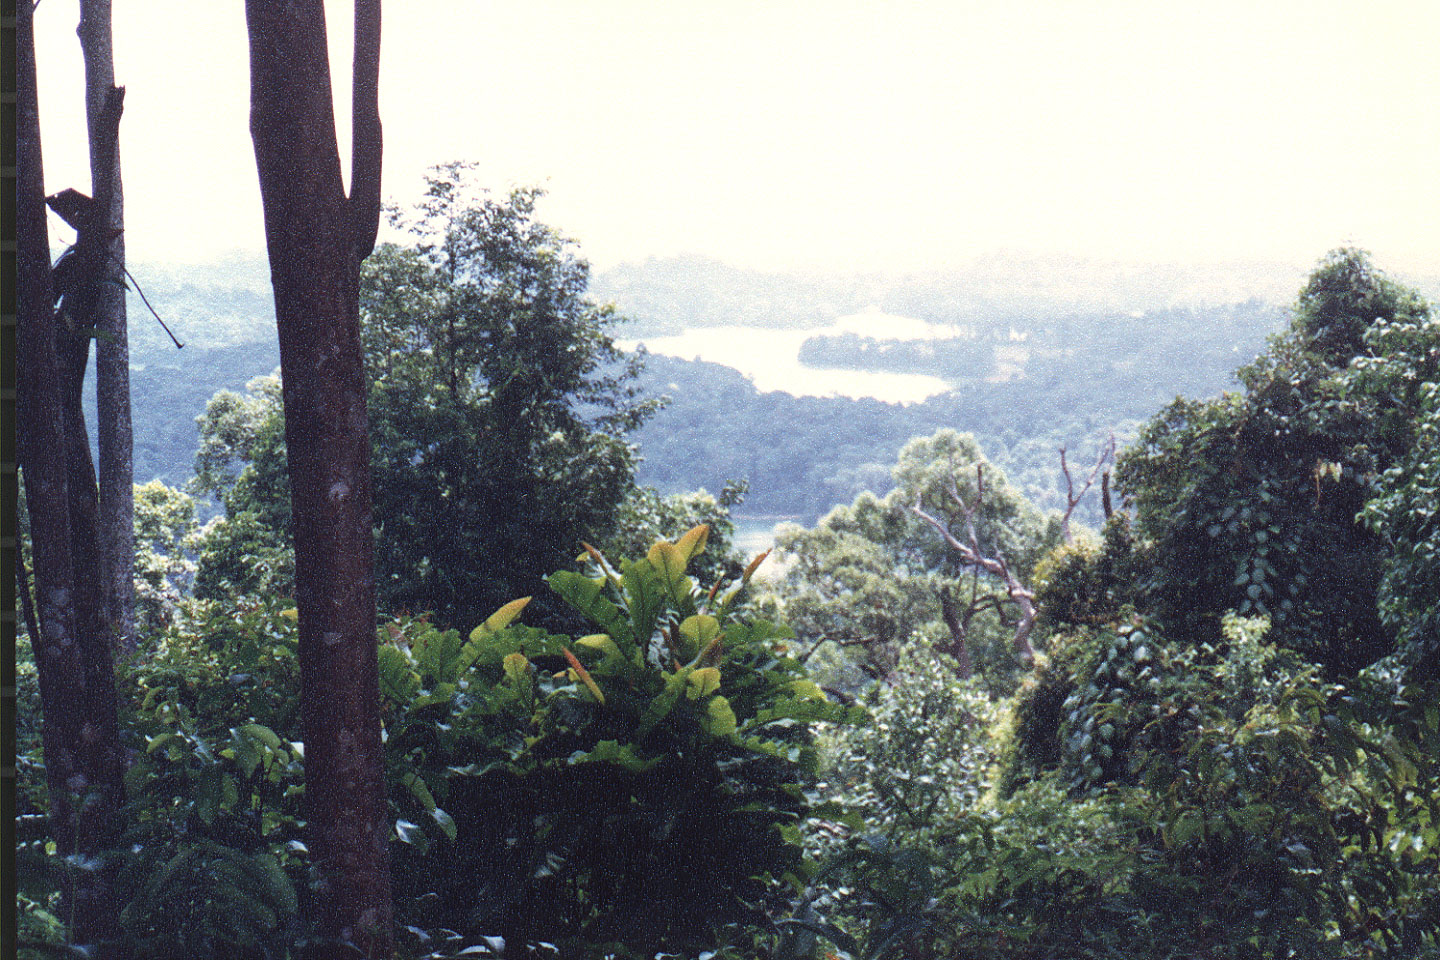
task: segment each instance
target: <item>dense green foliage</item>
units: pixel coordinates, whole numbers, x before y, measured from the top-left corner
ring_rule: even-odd
[[[501,201],[468,190],[462,166],[438,169],[413,220],[394,215],[417,238],[415,247],[381,246],[362,266],[361,318],[368,376],[377,549],[377,591],[382,608],[434,612],[446,624],[474,620],[516,594],[539,594],[540,577],[569,558],[577,538],[602,539],[614,532],[616,514],[634,486],[635,454],[622,438],[656,408],[633,385],[639,362],[623,361],[608,332],[619,317],[585,298],[589,268],[563,236],[533,219],[538,190],[517,190]],[[199,596],[218,596],[229,590],[286,589],[289,512],[282,411],[277,380],[253,380],[245,397],[223,391],[212,398],[201,421],[201,448],[196,459],[197,487],[223,501],[227,516],[205,539],[197,585]],[[540,602],[550,616],[560,615],[555,603]]]
[[[1427,302],[1378,272],[1363,253],[1342,249],[1325,258],[1300,293],[1290,326],[1241,372],[1238,392],[1163,406],[1120,459],[1121,508],[1101,529],[1062,538],[1053,495],[1000,467],[1028,444],[1058,446],[1051,425],[1005,441],[928,426],[897,455],[872,438],[848,452],[864,467],[824,476],[846,501],[812,527],[784,530],[776,581],[747,597],[752,574],[729,545],[742,486],[666,496],[620,473],[565,481],[544,470],[617,436],[643,412],[627,381],[563,362],[549,374],[579,398],[591,386],[614,401],[510,408],[510,439],[570,451],[552,462],[538,453],[505,482],[548,498],[594,484],[609,522],[590,526],[573,503],[540,512],[568,539],[535,601],[494,602],[468,635],[392,608],[379,628],[397,913],[408,957],[501,956],[1082,960],[1422,960],[1440,948],[1440,326]],[[248,395],[217,394],[203,420],[197,487],[223,500],[228,516],[197,534],[194,502],[161,484],[138,488],[137,541],[149,644],[119,671],[129,760],[124,927],[138,957],[299,957],[311,929],[293,610],[287,610],[283,438],[273,381],[255,381]],[[441,242],[379,256],[370,327],[381,440],[393,468],[465,491],[485,474],[459,447],[490,442],[467,423],[505,398],[492,348],[525,352],[512,326],[450,323],[515,307],[507,277],[549,277],[525,256],[548,247],[515,197],[477,214],[523,264],[466,288]],[[32,658],[21,644],[18,788],[21,929],[35,956],[67,935],[54,892],[64,870],[49,836]],[[441,543],[465,540],[457,576],[515,585],[534,555],[462,531],[474,516],[419,503],[419,487],[399,487],[394,524],[443,523],[433,539],[396,548],[410,583],[444,584],[424,567]],[[705,396],[678,372],[702,368],[653,359],[692,424],[729,400],[797,417],[809,403],[761,399],[741,380]],[[909,507],[917,504],[1034,593],[1034,663],[1015,657],[1016,604],[998,574],[972,565]],[[901,431],[926,409],[814,400],[838,446],[873,413]],[[1042,404],[998,384],[970,388],[985,415],[1041,424]],[[747,442],[728,432],[709,438],[704,468],[735,477]],[[963,631],[977,676],[961,676],[950,614],[970,612]],[[773,461],[806,456],[807,445],[769,437]]]
[[[790,631],[764,620],[740,621],[728,613],[748,575],[716,592],[691,579],[685,569],[706,543],[702,526],[673,543],[660,541],[641,559],[612,568],[597,552],[590,573],[555,572],[548,586],[602,632],[570,640],[530,628],[498,629],[519,607],[513,604],[462,641],[457,633],[401,628],[381,651],[382,687],[390,709],[388,750],[423,780],[454,843],[400,830],[410,849],[397,851],[397,893],[416,926],[455,930],[473,939],[496,933],[510,942],[556,941],[566,956],[581,956],[590,942],[649,956],[658,948],[694,952],[762,920],[777,879],[803,869],[798,829],[813,803],[799,788],[815,761],[808,728],[814,721],[853,719],[853,713],[828,702],[784,647]]]
[[[610,338],[619,315],[586,299],[589,269],[566,238],[534,218],[538,189],[518,189],[502,200],[474,194],[462,164],[437,168],[413,217],[392,217],[415,237],[414,248],[381,247],[363,266],[361,301],[362,327],[369,375],[378,546],[377,579],[382,607],[434,611],[445,622],[469,622],[518,594],[539,594],[540,578],[569,558],[577,539],[598,539],[613,528],[614,513],[634,482],[635,454],[622,438],[653,411],[657,403],[641,398],[633,382],[639,361],[624,360]]]
[[[988,556],[1003,557],[1021,579],[1027,578],[1042,554],[1059,540],[1058,518],[1044,516],[1008,483],[1005,473],[985,459],[973,437],[946,430],[907,443],[891,473],[893,487],[883,498],[864,492],[848,507],[836,507],[812,529],[784,528],[776,541],[780,558],[787,565],[786,576],[774,592],[786,619],[807,643],[851,650],[850,660],[871,677],[888,678],[902,644],[917,632],[939,646],[956,640],[944,622],[944,606],[949,603],[970,653],[985,680],[995,688],[1009,689],[1020,666],[1013,649],[1014,610],[1009,607],[1005,585],[992,573],[970,567],[910,508],[919,503],[929,514],[944,518],[958,537],[967,536],[955,494],[976,508],[974,523],[980,547]]]
[[[841,845],[817,843],[831,857],[790,926],[781,952],[804,957],[813,936],[852,956],[1204,958],[1423,957],[1440,947],[1440,684],[1436,683],[1434,406],[1440,331],[1424,302],[1375,271],[1363,254],[1346,249],[1323,260],[1299,297],[1293,327],[1241,374],[1245,392],[1206,402],[1177,401],[1149,423],[1122,460],[1121,481],[1135,512],[1052,550],[1032,572],[1049,649],[1003,709],[993,742],[950,732],[950,761],[922,731],[951,729],[959,716],[984,714],[963,705],[964,685],[941,672],[904,672],[867,696],[882,722],[849,735],[842,756],[864,777],[870,755],[889,773],[885,788],[859,792],[867,828]]]
[[[500,935],[515,943],[557,941],[569,957],[631,949],[646,957],[661,947],[699,950],[723,937],[752,937],[789,881],[804,873],[800,827],[825,807],[805,789],[817,762],[811,727],[818,722],[855,722],[862,712],[830,703],[792,655],[784,626],[735,614],[753,568],[707,586],[687,571],[707,546],[703,525],[615,569],[597,551],[587,572],[560,571],[550,577],[550,590],[603,632],[570,638],[515,622],[528,600],[508,603],[463,639],[422,620],[402,618],[386,625],[379,655],[399,913],[418,952],[442,956]],[[132,752],[124,925],[138,957],[275,955],[306,937],[307,877],[299,799],[304,789],[294,611],[254,599],[230,613],[215,603],[198,603],[125,671],[125,724]],[[34,925],[44,913],[45,871],[64,868],[30,849]],[[33,764],[38,742],[22,743],[22,754]],[[23,805],[27,815],[44,801],[34,796]]]
[[[1149,580],[1141,586],[1144,602],[1177,638],[1196,640],[1212,634],[1224,610],[1270,615],[1283,642],[1326,665],[1333,676],[1348,676],[1392,650],[1395,634],[1380,621],[1376,600],[1387,552],[1381,540],[1355,518],[1377,491],[1376,479],[1415,447],[1416,400],[1401,393],[1353,390],[1343,372],[1351,360],[1368,354],[1363,332],[1375,323],[1422,326],[1430,313],[1425,301],[1376,272],[1362,253],[1346,250],[1331,254],[1302,290],[1291,329],[1240,374],[1245,390],[1211,401],[1178,400],[1149,423],[1118,466],[1117,482],[1136,509],[1136,526]]]

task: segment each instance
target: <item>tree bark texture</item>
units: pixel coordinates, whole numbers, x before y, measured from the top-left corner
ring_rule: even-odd
[[[378,228],[379,125],[357,116],[356,192],[347,198],[343,184],[335,129],[322,0],[246,0],[251,70],[251,129],[257,160],[281,352],[286,439],[294,519],[307,803],[311,853],[318,876],[316,920],[322,937],[355,944],[369,957],[389,956],[393,948],[380,726],[366,389],[358,317],[359,261]],[[378,57],[379,6],[357,4],[357,59]],[[372,89],[378,65],[356,64],[357,88],[363,71]],[[371,93],[355,97],[359,114],[375,101]]]
[[[17,265],[19,301],[17,331],[17,430],[34,550],[37,635],[33,637],[41,692],[42,726],[51,829],[59,854],[99,858],[112,845],[121,799],[121,763],[108,638],[93,634],[76,602],[92,586],[77,577],[66,420],[50,268],[39,129],[32,6],[20,2],[16,15],[17,113]],[[112,869],[65,871],[64,896],[75,919],[72,935],[76,942],[98,945],[97,955],[108,956],[119,927]]]
[[[124,278],[125,259],[123,201],[117,129],[113,126],[110,99],[115,96],[110,0],[81,0],[81,18],[78,31],[84,57],[92,187],[96,206],[93,311],[93,327],[107,335],[97,341],[96,377],[98,450],[98,523],[106,615],[114,637],[123,649],[133,649],[136,643],[134,605],[134,551],[133,446],[129,370],[128,332]]]

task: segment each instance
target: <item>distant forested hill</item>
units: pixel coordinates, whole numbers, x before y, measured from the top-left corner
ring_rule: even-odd
[[[649,391],[672,399],[636,436],[644,457],[642,480],[668,492],[702,486],[718,491],[726,479],[749,479],[750,491],[743,513],[802,516],[807,523],[866,488],[880,494],[889,488],[888,468],[907,439],[948,427],[975,434],[987,456],[1041,507],[1064,507],[1058,448],[1068,446],[1074,466],[1087,465],[1113,431],[1123,443],[1137,425],[1177,395],[1209,396],[1233,385],[1231,370],[1254,357],[1285,317],[1279,309],[1252,304],[1207,310],[1173,310],[1137,318],[1096,316],[1048,319],[1014,329],[1018,339],[998,343],[1003,360],[987,340],[957,342],[950,358],[931,341],[874,341],[893,351],[863,350],[853,343],[833,343],[826,365],[929,373],[954,380],[956,389],[918,404],[902,405],[863,399],[796,397],[780,392],[761,393],[734,369],[651,355],[645,376]]]
[[[939,323],[998,322],[1042,316],[1112,314],[1229,304],[1255,300],[1273,304],[1288,303],[1305,272],[1302,265],[1255,262],[1190,266],[1172,264],[1132,265],[1094,261],[999,254],[961,264],[952,269],[896,275],[864,274],[774,273],[740,268],[702,257],[653,258],[642,264],[623,264],[595,275],[591,293],[601,301],[614,301],[631,321],[622,334],[629,338],[679,333],[687,327],[737,325],[798,328],[824,327],[838,317],[876,307],[886,312]]]
[[[915,405],[760,393],[738,372],[718,365],[651,356],[644,382],[648,391],[671,396],[671,404],[635,436],[645,460],[639,479],[668,491],[701,487],[718,490],[727,479],[749,479],[751,490],[742,513],[815,517],[863,489],[884,490],[888,468],[907,439],[947,426],[977,434],[985,450],[1030,496],[1051,507],[1060,500],[1057,447],[1068,443],[1076,464],[1091,456],[1112,430],[1122,434],[1176,395],[1209,396],[1230,385],[1230,371],[1259,352],[1265,336],[1283,323],[1283,311],[1254,299],[1238,305],[1182,307],[1184,277],[1143,274],[1075,283],[1069,304],[1062,302],[1065,275],[1020,280],[1026,265],[992,263],[983,271],[955,277],[831,279],[740,271],[711,261],[688,259],[619,268],[596,277],[593,292],[638,320],[615,331],[623,336],[729,324],[815,329],[801,356],[809,363],[848,369],[929,373],[954,383],[954,391]],[[236,389],[279,365],[267,273],[263,259],[237,257],[207,268],[131,266],[151,302],[187,346],[177,351],[133,291],[130,302],[137,479],[180,483],[189,477],[196,440],[194,420],[216,389]],[[828,336],[818,328],[869,305],[922,320],[969,324],[970,339],[913,341]],[[1213,277],[1194,279],[1191,290],[1225,291]],[[1294,290],[1294,278],[1280,270],[1270,286]],[[999,278],[1015,283],[1008,299]],[[1236,288],[1256,289],[1243,274]]]
[[[280,365],[268,268],[263,257],[238,255],[204,266],[131,263],[129,268],[139,286],[132,284],[126,301],[130,338],[132,411],[134,428],[134,473],[137,483],[159,478],[173,487],[191,478],[198,437],[195,420],[215,392],[223,388],[240,391],[250,378],[270,373]],[[184,346],[179,350],[147,308],[146,299]],[[94,411],[87,406],[91,441],[95,441]]]

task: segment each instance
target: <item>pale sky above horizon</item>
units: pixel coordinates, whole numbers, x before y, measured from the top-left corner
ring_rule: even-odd
[[[1392,272],[1440,275],[1440,4],[1430,0],[1139,2],[949,2],[562,0],[504,4],[455,0],[391,0],[384,13],[381,78],[385,195],[403,205],[416,199],[427,167],[458,158],[477,162],[483,182],[496,189],[537,182],[549,189],[542,216],[574,239],[597,267],[679,253],[702,254],[747,267],[920,270],[1007,250],[1141,262],[1279,261],[1304,268],[1342,242],[1366,246]],[[131,259],[203,262],[233,248],[263,250],[259,196],[248,126],[248,60],[241,0],[116,0],[116,81],[128,88],[121,144]],[[88,186],[76,4],[45,0],[35,15],[46,191]],[[348,160],[350,13],[347,3],[327,2],[342,156]]]

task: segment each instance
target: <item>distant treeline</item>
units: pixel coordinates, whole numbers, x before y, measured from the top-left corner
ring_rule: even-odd
[[[975,338],[897,342],[858,336],[818,336],[805,344],[801,360],[818,366],[930,374],[955,382],[956,390],[907,407],[868,399],[807,398],[759,391],[731,368],[652,355],[642,384],[653,395],[669,395],[670,405],[632,437],[644,458],[638,480],[671,493],[701,487],[717,492],[731,479],[747,479],[751,490],[740,513],[798,515],[811,520],[862,490],[888,489],[888,470],[905,441],[947,426],[976,434],[989,458],[1040,506],[1064,506],[1057,448],[1067,445],[1075,462],[1088,456],[1114,431],[1124,437],[1139,421],[1176,395],[1210,396],[1231,385],[1229,370],[1260,352],[1266,335],[1280,327],[1284,312],[1253,301],[1241,305],[1119,314],[1024,314],[1018,307],[982,320],[918,309],[909,314],[921,319],[968,323]],[[194,421],[217,389],[240,390],[250,378],[272,372],[279,364],[268,292],[257,288],[258,265],[240,260],[210,275],[150,269],[147,296],[187,346],[178,352],[132,294],[132,366],[137,481],[159,478],[174,486],[190,478],[197,439]],[[726,285],[736,272],[716,265],[686,274],[667,261],[655,263],[650,286],[645,268],[602,275],[601,281],[627,289],[621,312],[655,301],[687,277],[687,290],[708,291],[709,301],[732,322],[779,324],[780,308],[750,312],[753,289]],[[810,325],[826,324],[879,289],[856,279],[850,300],[811,305]],[[791,277],[789,287],[772,277],[770,302],[782,305],[821,291],[814,281]],[[924,307],[917,293],[909,306]]]

